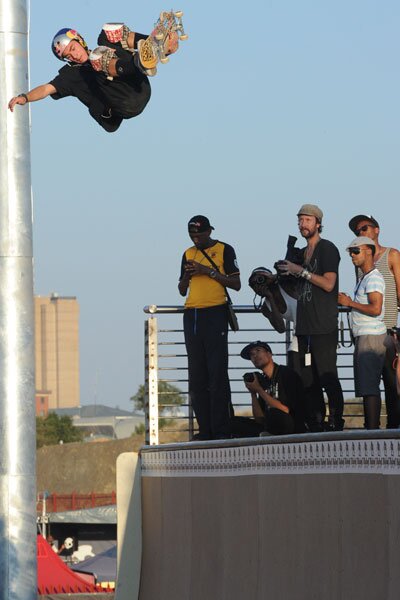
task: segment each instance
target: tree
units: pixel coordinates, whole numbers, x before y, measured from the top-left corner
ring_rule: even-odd
[[[184,404],[185,399],[182,391],[175,386],[163,381],[158,381],[158,396],[159,400],[160,414],[164,414],[166,413],[170,416],[178,411],[178,407]],[[145,385],[140,385],[136,394],[130,398],[137,410],[145,410]]]
[[[51,413],[46,417],[36,417],[36,429],[37,439],[36,444],[37,448],[50,445],[57,445],[62,441],[63,443],[80,442],[83,438],[83,432],[73,425],[72,418],[69,416],[59,416],[55,413]]]

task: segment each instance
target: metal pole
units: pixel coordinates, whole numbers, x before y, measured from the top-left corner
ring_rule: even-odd
[[[46,504],[46,497],[47,497],[45,493],[43,493],[42,508],[42,535],[45,540],[47,537],[47,523]]]
[[[158,329],[156,317],[150,317],[145,323],[145,427],[146,431],[145,436],[145,443],[151,445],[156,445],[159,443],[158,402]]]
[[[32,228],[29,107],[17,106],[13,114],[6,109],[10,98],[28,89],[28,0],[0,0],[0,255],[0,505],[0,599],[34,600],[37,596],[36,573],[35,412],[33,282],[32,256]]]

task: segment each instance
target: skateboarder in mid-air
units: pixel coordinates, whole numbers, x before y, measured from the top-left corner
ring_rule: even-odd
[[[12,98],[7,106],[12,112],[17,104],[22,105],[43,99],[49,96],[56,100],[70,96],[75,97],[88,107],[90,115],[108,132],[116,132],[123,120],[138,116],[145,108],[150,98],[151,89],[148,77],[156,74],[158,61],[166,62],[165,57],[178,49],[179,39],[176,27],[172,27],[174,17],[163,19],[163,15],[173,15],[173,13],[162,13],[155,29],[150,36],[131,31],[124,23],[111,23],[105,24],[98,38],[99,47],[90,52],[83,37],[75,30],[66,28],[59,31],[54,37],[52,43],[52,51],[57,58],[67,63],[53,80]],[[180,24],[180,29],[183,34],[183,29]],[[187,37],[181,35],[182,40]]]

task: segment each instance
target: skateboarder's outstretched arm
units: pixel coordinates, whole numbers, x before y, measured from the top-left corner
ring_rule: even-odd
[[[56,88],[52,84],[48,83],[39,86],[27,92],[14,97],[9,101],[8,107],[12,113],[15,106],[18,105],[24,105],[29,102],[33,102],[41,100],[57,92]]]

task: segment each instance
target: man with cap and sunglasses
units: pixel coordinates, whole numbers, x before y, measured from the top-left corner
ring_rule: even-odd
[[[374,257],[374,264],[385,280],[385,305],[384,320],[387,330],[397,326],[398,314],[398,306],[400,302],[400,253],[397,249],[380,245],[379,240],[380,227],[378,222],[372,215],[360,214],[353,217],[349,222],[349,227],[356,236],[363,236],[369,238],[374,242],[376,249]],[[400,424],[400,397],[396,388],[396,375],[394,367],[394,363],[396,356],[396,350],[392,338],[386,338],[386,352],[382,372],[382,376],[384,384],[387,416],[387,428],[398,428]],[[359,269],[357,274],[361,275]]]
[[[188,358],[189,392],[199,429],[195,439],[203,440],[212,439],[222,439],[230,437],[230,419],[232,415],[231,394],[228,373],[228,316],[226,287],[237,291],[241,288],[240,275],[235,252],[232,246],[211,238],[212,228],[208,218],[202,215],[196,215],[188,222],[188,231],[193,244],[183,253],[178,290],[183,297],[187,295],[183,319],[185,340]]]
[[[379,386],[385,354],[386,327],[384,321],[385,285],[384,278],[374,264],[374,257],[376,249],[375,242],[370,238],[363,235],[354,239],[349,245],[347,249],[354,265],[362,274],[356,285],[353,300],[347,295],[341,292],[338,296],[338,301],[340,305],[351,308],[352,326],[355,347],[354,354],[354,374],[356,397],[363,397],[365,422],[365,429],[379,429],[380,421],[381,399]]]
[[[303,266],[287,261],[280,261],[279,268],[281,272],[299,277],[300,285],[297,307],[296,334],[298,338],[301,373],[306,395],[307,421],[310,431],[334,430],[342,430],[344,425],[343,414],[343,394],[337,371],[338,311],[337,305],[338,285],[338,272],[340,257],[338,250],[333,243],[321,237],[323,212],[317,205],[305,204],[298,211],[298,226],[301,234],[307,242],[304,252]],[[326,412],[322,389],[327,393],[329,408],[329,423],[324,423]]]
[[[258,424],[262,426],[262,430],[266,431],[274,435],[282,435],[305,432],[304,416],[304,393],[300,376],[290,367],[276,364],[273,360],[272,351],[268,343],[261,341],[255,341],[244,347],[240,354],[242,358],[252,361],[254,366],[262,372],[246,373],[244,377],[244,384],[251,393],[253,417],[256,423],[255,432]]]

